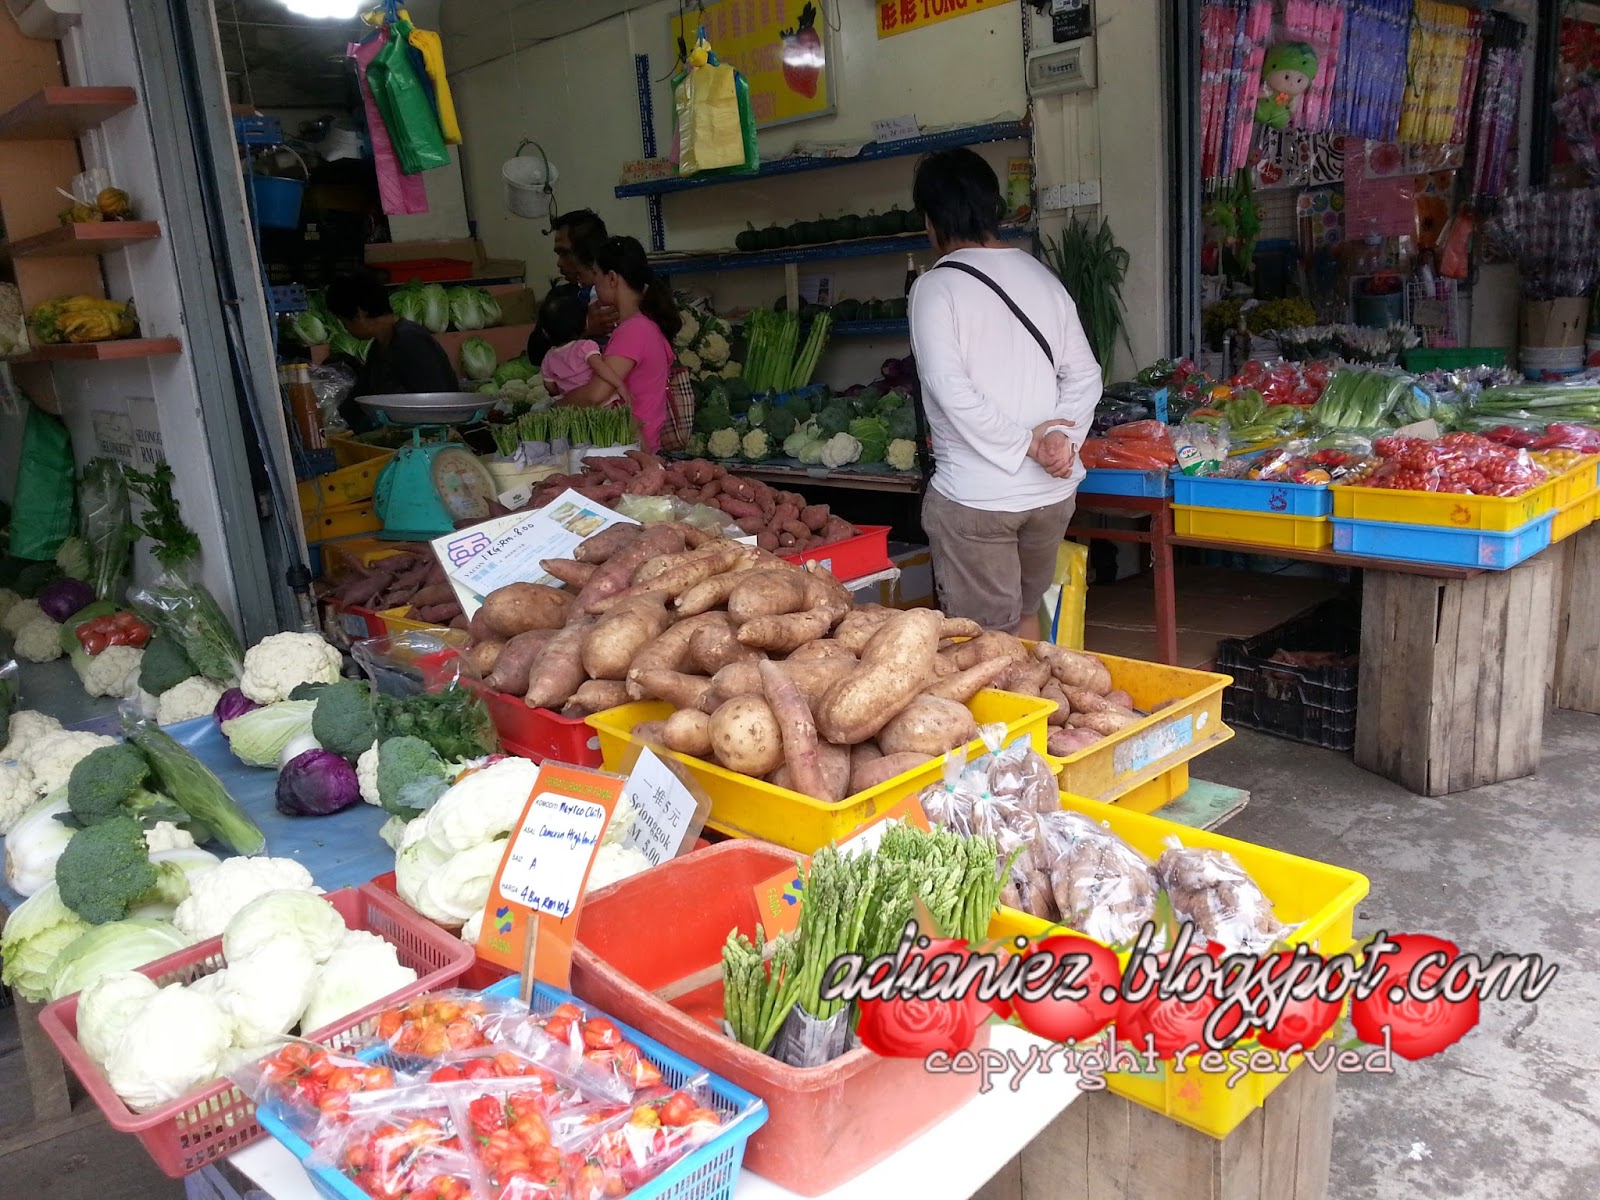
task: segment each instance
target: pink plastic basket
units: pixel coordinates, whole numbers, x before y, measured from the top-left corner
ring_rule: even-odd
[[[77,1042],[77,993],[47,1005],[39,1014],[39,1023],[114,1129],[137,1136],[163,1173],[179,1179],[259,1139],[265,1133],[254,1117],[254,1103],[228,1080],[219,1080],[164,1107],[145,1113],[133,1113],[116,1095],[103,1073]],[[344,889],[327,897],[351,929],[371,932],[394,944],[400,964],[417,970],[418,981],[308,1036],[333,1048],[349,1047],[371,1033],[378,1012],[400,1001],[449,986],[474,963],[474,949],[417,914],[396,898],[375,890]],[[220,936],[140,967],[141,971],[161,985],[190,982],[226,967]]]

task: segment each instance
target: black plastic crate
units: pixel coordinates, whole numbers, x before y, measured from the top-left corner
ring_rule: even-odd
[[[1233,675],[1235,682],[1223,692],[1224,721],[1308,744],[1341,751],[1354,749],[1359,675],[1357,666],[1300,667],[1269,661],[1280,650],[1325,652],[1354,658],[1360,650],[1359,602],[1354,596],[1337,598],[1250,639],[1225,639],[1218,644],[1217,671]]]

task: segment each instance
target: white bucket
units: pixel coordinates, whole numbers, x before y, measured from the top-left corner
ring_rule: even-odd
[[[1584,346],[1549,347],[1523,346],[1519,352],[1519,364],[1526,378],[1532,381],[1562,378],[1576,374],[1583,369],[1586,355]]]
[[[531,219],[540,219],[553,215],[553,187],[559,173],[538,143],[525,140],[518,148],[517,155],[503,164],[502,175],[505,184],[507,209],[514,215]],[[523,156],[523,150],[532,145],[537,152],[537,156]]]

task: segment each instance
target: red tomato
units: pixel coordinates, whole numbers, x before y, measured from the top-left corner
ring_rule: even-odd
[[[591,1049],[609,1049],[617,1047],[623,1040],[621,1033],[613,1022],[605,1018],[592,1018],[583,1025],[583,1039],[585,1046]]]

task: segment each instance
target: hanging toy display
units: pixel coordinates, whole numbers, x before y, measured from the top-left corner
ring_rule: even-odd
[[[1268,49],[1263,60],[1261,91],[1255,114],[1256,121],[1274,129],[1287,128],[1300,98],[1309,90],[1318,70],[1318,57],[1311,44],[1299,41],[1279,42]]]

